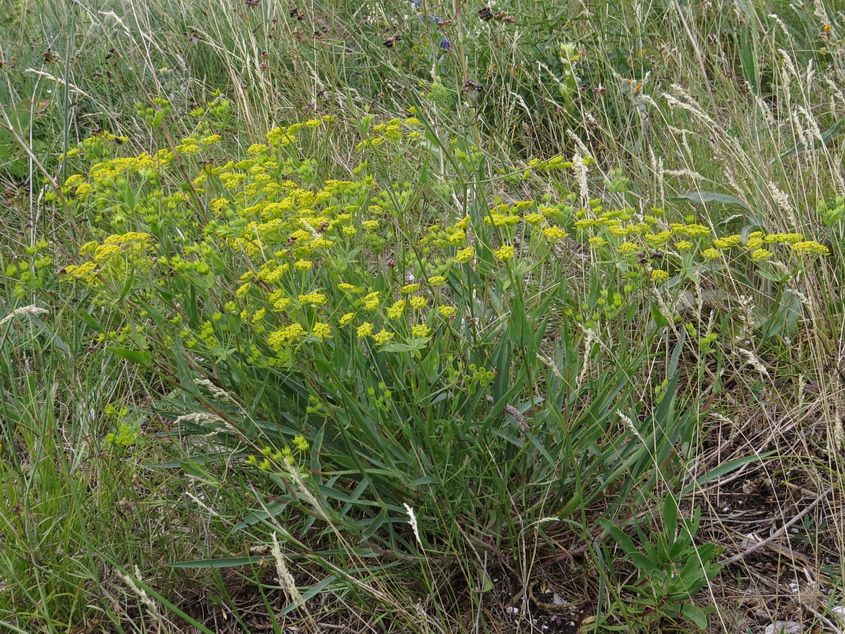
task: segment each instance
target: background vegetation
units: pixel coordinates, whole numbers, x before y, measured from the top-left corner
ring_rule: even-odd
[[[42,2],[6,0],[0,27],[0,267],[3,290],[0,312],[0,626],[19,632],[305,631],[763,631],[797,623],[811,632],[844,630],[843,543],[843,276],[845,15],[836,2],[506,1],[491,5],[425,1],[276,3],[263,0]]]

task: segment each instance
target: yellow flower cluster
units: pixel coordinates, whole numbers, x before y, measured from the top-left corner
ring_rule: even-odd
[[[139,232],[129,232],[122,234],[115,234],[107,236],[102,243],[95,241],[89,241],[80,248],[80,255],[88,256],[92,259],[79,265],[70,265],[64,268],[65,279],[83,281],[90,285],[97,286],[101,280],[116,277],[121,277],[128,273],[126,266],[136,267],[141,270],[147,270],[153,263],[152,258],[148,257],[148,252],[152,247],[153,236],[147,233]],[[115,262],[109,265],[118,254],[122,256],[119,264]]]
[[[300,305],[318,305],[327,303],[328,299],[326,295],[322,293],[310,293],[308,294],[299,295],[297,299]]]
[[[686,223],[665,223],[662,219],[664,212],[659,209],[653,209],[651,214],[636,215],[632,209],[604,210],[592,201],[590,207],[576,212],[573,226],[586,234],[587,244],[592,248],[611,249],[624,259],[646,257],[651,254],[658,258],[665,257],[660,249],[674,248],[689,264],[697,254],[705,262],[725,257],[733,249],[742,248],[753,262],[762,263],[777,256],[771,247],[778,245],[789,245],[793,252],[826,255],[830,254],[828,248],[816,242],[805,240],[803,235],[798,233],[776,233],[766,234],[761,231],[754,231],[745,236],[738,234],[715,236],[713,230],[688,218]],[[654,281],[665,281],[669,273],[660,269],[649,271],[649,278]]]
[[[829,255],[830,251],[829,248],[814,241],[802,241],[798,242],[790,243],[793,251],[800,253],[823,255]]]
[[[357,146],[358,149],[377,147],[386,143],[391,142],[395,143],[400,141],[404,138],[410,141],[418,141],[424,138],[423,134],[417,130],[421,125],[420,119],[413,117],[408,117],[403,120],[395,118],[379,124],[372,126],[371,130],[373,134],[361,142]],[[368,118],[370,123],[372,122],[372,115]]]
[[[508,260],[514,257],[515,253],[515,247],[511,245],[504,245],[494,252],[494,253],[497,258],[501,260]]]
[[[267,340],[268,343],[276,352],[284,345],[297,340],[305,334],[305,330],[301,324],[297,323],[293,324],[275,331],[270,334]]]

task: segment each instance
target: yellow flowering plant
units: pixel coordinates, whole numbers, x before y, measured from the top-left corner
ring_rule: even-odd
[[[244,467],[270,473],[292,455],[310,466],[294,476],[316,497],[335,486],[338,497],[360,485],[360,499],[425,506],[443,498],[444,491],[431,484],[430,464],[455,466],[456,455],[476,473],[489,473],[492,464],[505,464],[523,485],[552,477],[573,452],[591,456],[597,465],[620,452],[646,451],[611,441],[599,443],[595,433],[633,393],[630,385],[607,393],[601,385],[628,385],[622,378],[638,371],[652,345],[673,330],[689,293],[741,270],[769,275],[811,266],[813,257],[824,257],[825,247],[798,234],[742,233],[719,235],[706,225],[659,210],[633,208],[579,195],[580,180],[593,159],[536,163],[531,170],[552,172],[556,194],[507,201],[474,180],[482,165],[476,148],[428,133],[429,142],[454,158],[436,184],[385,183],[372,172],[379,161],[425,161],[427,170],[441,169],[441,161],[412,133],[425,125],[418,115],[413,123],[385,121],[374,124],[359,145],[357,166],[341,178],[324,172],[316,153],[333,129],[329,118],[277,127],[226,160],[205,161],[227,143],[207,130],[183,137],[176,150],[133,156],[103,155],[65,182],[72,212],[90,228],[74,260],[61,263],[59,289],[84,293],[89,307],[105,307],[123,316],[127,326],[93,335],[115,354],[144,365],[162,384],[185,391],[185,402],[210,403],[191,378],[198,373],[219,387],[214,420],[206,426],[239,449],[265,447],[269,455],[247,452]],[[356,503],[357,516],[342,516],[330,495],[320,502],[341,529],[360,536],[360,519],[377,522],[379,507]],[[714,355],[719,337],[695,324],[676,345]],[[485,495],[507,506],[508,490],[499,476],[486,479]],[[678,435],[693,421],[692,410],[681,404],[670,414],[680,420]],[[597,479],[584,488],[593,501],[614,483]],[[677,377],[667,378],[659,399],[670,402],[677,389]],[[560,474],[563,498],[575,491],[572,473]],[[454,513],[471,513],[470,500],[455,500]],[[656,440],[662,452],[679,440],[668,435]],[[668,416],[666,406],[644,417],[644,431],[654,416]],[[456,215],[453,200],[476,200]],[[625,178],[615,179],[614,194],[624,193]],[[486,446],[474,448],[468,439],[484,437]],[[25,284],[23,265],[11,271]],[[563,404],[574,409],[562,420]]]

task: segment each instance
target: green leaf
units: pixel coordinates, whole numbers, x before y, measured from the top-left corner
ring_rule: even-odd
[[[521,438],[516,435],[509,433],[505,430],[499,429],[494,428],[489,432],[501,438],[515,446],[521,449],[525,443]]]
[[[151,305],[144,302],[139,302],[139,305],[156,324],[157,325],[162,326],[166,323],[165,319],[159,311]]]
[[[784,291],[779,299],[777,308],[772,313],[766,321],[761,325],[761,340],[764,342],[770,338],[778,335],[785,336],[791,336],[794,332],[798,320],[803,310],[803,306],[795,294],[789,291]]]
[[[118,300],[119,302],[123,300],[129,294],[132,289],[134,285],[135,279],[135,273],[134,268],[129,266],[127,262],[128,274],[125,279]]]
[[[673,376],[677,375],[678,366],[681,353],[684,347],[684,342],[686,338],[686,330],[681,328],[678,342],[673,350],[668,367],[668,375]]]
[[[188,475],[203,481],[209,484],[213,483],[213,479],[210,473],[202,468],[199,463],[191,461],[182,461],[181,467],[183,472]]]
[[[671,199],[677,201],[685,200],[695,204],[718,203],[728,205],[737,205],[749,211],[752,211],[751,207],[743,201],[731,195],[714,192],[690,192]]]
[[[100,332],[103,330],[103,327],[98,320],[94,317],[88,312],[84,310],[78,310],[75,314],[86,324],[95,331]]]
[[[689,484],[681,491],[680,495],[683,496],[688,494],[697,488],[709,482],[734,471],[750,463],[760,461],[774,454],[774,450],[761,454],[747,456],[728,461],[714,468],[695,481]]]
[[[756,50],[756,29],[752,31],[747,25],[742,28],[740,35],[740,40],[741,70],[752,91],[759,96],[760,84],[760,67],[757,61],[758,57]]]
[[[651,307],[652,317],[659,328],[663,328],[670,325],[672,323],[669,318],[669,316],[664,315],[661,310],[657,302],[651,301]]]
[[[659,567],[657,565],[651,558],[639,552],[631,552],[627,554],[636,567],[644,573],[651,575],[659,571]]]
[[[171,563],[167,565],[172,568],[185,569],[218,569],[245,566],[255,564],[267,559],[265,556],[252,556],[248,557],[224,558],[187,561]]]
[[[707,617],[703,610],[694,605],[689,603],[686,603],[681,606],[681,612],[684,618],[694,623],[699,629],[704,630],[707,626]]]
[[[493,589],[494,584],[490,576],[487,571],[482,569],[480,572],[481,582],[479,585],[480,587],[472,591],[481,594],[485,593]]]
[[[761,268],[758,268],[756,272],[763,278],[776,283],[784,283],[792,277],[792,273],[780,273],[780,274],[768,271]]]
[[[493,384],[493,398],[495,403],[499,403],[504,395],[507,393],[511,384],[510,369],[510,363],[511,346],[509,342],[503,340],[496,348],[491,356],[491,361],[496,372]]]
[[[146,366],[150,366],[152,361],[152,356],[148,351],[136,350],[118,347],[108,347],[107,350],[120,357],[126,359],[131,362],[140,364]]]
[[[533,339],[532,335],[533,331],[525,310],[525,306],[521,296],[516,295],[511,304],[511,313],[509,327],[509,334],[512,342],[517,346],[523,347],[528,345]]]
[[[361,536],[362,541],[368,540],[371,537],[387,522],[389,518],[388,513],[386,508],[382,508],[378,515],[370,521],[368,523]]]
[[[397,343],[387,343],[382,345],[377,348],[378,351],[383,352],[410,352],[416,349],[419,349],[419,346],[410,344],[395,342]]]
[[[7,110],[11,126],[21,137],[26,138],[31,120],[30,108],[33,102],[29,99],[25,99],[18,102],[13,106]],[[4,126],[0,128],[0,141],[17,146],[17,141],[13,133]]]
[[[664,524],[666,537],[671,543],[675,538],[677,529],[678,515],[678,505],[674,496],[671,492],[666,495],[664,503]]]
[[[548,465],[554,465],[556,461],[543,444],[541,440],[531,433],[526,431],[525,434],[526,438],[533,448],[541,455],[542,455]]]
[[[265,520],[276,515],[286,509],[289,503],[285,501],[275,501],[266,504],[266,508],[254,512],[245,517],[244,519],[236,524],[233,530],[239,530],[252,525],[262,520]]]
[[[638,552],[632,540],[611,522],[605,518],[600,518],[598,521],[599,525],[615,540],[629,556]]]
[[[219,461],[224,461],[231,458],[242,458],[247,454],[238,454],[234,455],[230,452],[222,452],[218,453],[190,456],[190,463],[202,464],[213,463]],[[186,461],[175,460],[161,463],[150,463],[149,466],[156,469],[183,469]],[[180,430],[177,434],[185,434],[185,430]],[[204,433],[202,430],[197,433]],[[169,433],[164,435],[169,437]]]
[[[435,484],[436,480],[429,476],[424,476],[409,483],[408,486],[411,490],[415,490],[418,486],[426,485]]]
[[[302,602],[306,602],[324,590],[332,582],[336,579],[336,575],[330,575],[304,592],[301,592]],[[302,605],[296,602],[292,602],[282,609],[278,616],[281,617],[298,608]]]
[[[66,355],[70,355],[70,349],[66,342],[55,332],[36,314],[29,315],[33,322],[38,328],[42,332],[48,336],[50,341],[60,350]]]

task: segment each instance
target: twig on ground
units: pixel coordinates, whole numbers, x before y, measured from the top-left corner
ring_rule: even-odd
[[[743,559],[747,556],[765,547],[773,542],[783,535],[790,527],[799,521],[823,501],[831,492],[833,488],[828,488],[825,492],[820,495],[808,506],[768,537],[755,544],[752,545],[745,550],[721,562],[725,566],[735,563]]]

